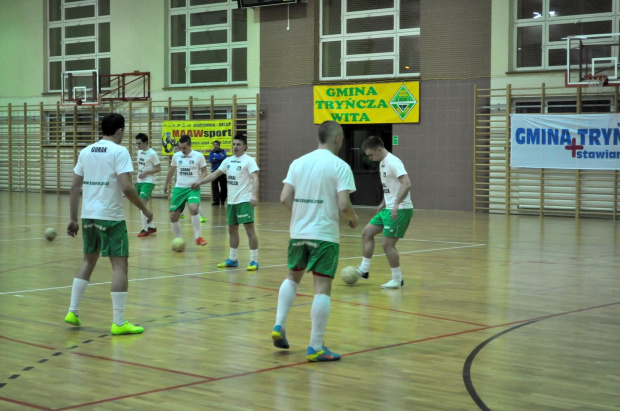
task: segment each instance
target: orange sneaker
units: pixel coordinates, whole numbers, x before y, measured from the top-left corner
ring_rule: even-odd
[[[145,230],[141,230],[141,232],[136,236],[141,237],[145,237],[149,235],[150,234],[149,232]]]
[[[198,237],[196,240],[196,244],[202,246],[204,246],[208,244],[206,240],[205,241],[202,237]]]

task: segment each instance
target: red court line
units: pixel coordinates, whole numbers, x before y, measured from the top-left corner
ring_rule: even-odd
[[[0,338],[3,339],[10,341],[19,343],[36,347],[49,350],[56,350],[56,348],[41,345],[28,342],[0,335]]]
[[[33,408],[44,410],[52,410],[52,408],[50,408],[24,402],[21,401],[0,396],[0,400],[13,403],[16,404]]]
[[[509,323],[489,326],[436,336],[378,347],[370,348],[365,350],[344,354],[342,356],[350,356],[386,349],[428,341],[471,333],[505,326],[513,324],[526,322],[579,312],[620,304],[620,302],[615,302],[596,306],[543,316],[532,319],[527,319]],[[180,385],[144,392],[138,393],[92,402],[59,409],[60,410],[79,408],[85,406],[135,397],[151,393],[165,391],[195,385],[208,383],[262,373],[285,368],[311,363],[305,361],[273,367],[222,377]]]
[[[200,375],[179,371],[158,367],[142,364],[120,360],[99,356],[88,354],[75,352],[71,352],[71,354],[75,355],[88,357],[106,361],[114,362],[124,364],[155,370],[167,372],[187,376],[193,377],[210,380],[214,380],[214,378],[206,376]]]

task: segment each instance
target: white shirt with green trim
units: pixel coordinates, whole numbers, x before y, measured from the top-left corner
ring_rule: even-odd
[[[177,167],[177,175],[175,187],[181,187],[186,188],[191,187],[191,185],[199,179],[202,174],[201,168],[206,167],[206,161],[204,155],[200,152],[193,150],[186,156],[180,151],[174,154],[172,158],[171,165]]]
[[[234,156],[226,158],[221,164],[218,170],[222,170],[227,176],[227,200],[228,204],[237,204],[250,202],[253,185],[251,174],[260,170],[254,158],[244,153],[241,157]]]
[[[157,154],[152,148],[145,151],[141,150],[138,151],[138,175],[143,172],[152,170],[156,166],[160,164],[159,156]],[[150,183],[155,184],[157,178],[157,174],[150,174],[145,177],[141,178],[138,176],[137,181],[139,183]]]
[[[384,193],[386,208],[390,210],[393,209],[401,184],[398,178],[408,174],[405,169],[402,161],[392,154],[388,152],[385,158],[380,163],[380,176]],[[398,209],[412,209],[413,205],[410,196],[409,192],[406,197],[399,205]]]
[[[318,149],[293,161],[283,182],[291,185],[295,189],[290,230],[291,239],[309,239],[339,243],[339,217],[338,192],[347,190],[353,193],[356,189],[353,174],[349,165],[330,151],[326,149]]]
[[[122,205],[122,193],[118,181],[118,175],[125,173],[132,173],[134,169],[130,155],[127,149],[111,141],[103,139],[88,146],[81,151],[73,173],[83,177],[81,218],[86,218],[117,221],[125,220]]]

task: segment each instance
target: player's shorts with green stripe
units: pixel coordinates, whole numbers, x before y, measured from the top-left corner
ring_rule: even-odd
[[[128,257],[129,253],[129,243],[126,222],[123,220],[117,221],[83,218],[82,223],[83,248],[84,254],[97,254],[101,253],[101,257]]]
[[[243,203],[235,204],[227,204],[227,223],[229,226],[243,224],[247,224],[254,223],[254,209],[248,201]]]
[[[328,276],[334,278],[338,268],[339,252],[339,244],[326,241],[299,239],[290,239],[288,247],[288,269],[295,271],[305,270]]]
[[[372,218],[369,224],[377,226],[383,226],[383,231],[382,233],[384,237],[403,238],[405,234],[413,215],[414,211],[413,209],[399,209],[397,213],[397,219],[394,223],[391,216],[392,209],[384,208]]]
[[[152,192],[156,184],[152,183],[136,183],[136,190],[140,198],[149,199],[151,198]]]
[[[194,189],[189,188],[191,187],[174,187],[172,191],[170,206],[169,211],[174,211],[178,209],[183,210],[185,206],[185,203],[195,203],[200,204],[201,193],[200,188]]]

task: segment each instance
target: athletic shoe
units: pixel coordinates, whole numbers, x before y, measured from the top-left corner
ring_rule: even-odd
[[[210,205],[214,206],[218,206],[221,204],[219,202],[215,202]]]
[[[308,347],[307,352],[307,360],[311,362],[337,361],[341,358],[340,354],[334,353],[330,351],[327,347],[323,346],[321,350],[317,352],[312,347]]]
[[[69,311],[66,316],[64,320],[67,323],[71,324],[75,326],[79,326],[82,324],[81,321],[78,316],[77,316],[72,312]]]
[[[201,216],[200,217],[200,221],[201,223],[205,223],[206,222],[206,218],[205,218]]]
[[[157,228],[155,227],[149,227],[147,231],[148,235],[152,234],[157,232]]]
[[[358,267],[357,270],[361,279],[367,280],[369,277],[369,272],[365,272],[360,268],[362,267]]]
[[[238,267],[238,261],[236,260],[232,261],[230,258],[225,261],[226,262],[220,263],[216,266],[219,268],[221,268]]]
[[[183,214],[181,214],[179,218],[180,219],[185,219],[185,215]]]
[[[400,282],[396,280],[393,279],[388,282],[382,285],[381,286],[382,289],[395,289],[402,288],[404,285],[404,280],[401,279]]]
[[[145,237],[149,235],[150,234],[149,232],[145,230],[141,230],[141,232],[136,236],[141,237]]]
[[[208,242],[201,237],[198,237],[196,240],[196,244],[202,246],[204,246],[208,244]]]
[[[289,349],[290,347],[288,342],[286,338],[285,331],[280,325],[276,325],[273,330],[272,333],[272,338],[274,346],[278,348],[285,349]]]
[[[136,326],[132,324],[125,320],[123,326],[119,326],[115,323],[112,324],[111,329],[111,334],[115,335],[132,334],[138,334],[144,331],[143,327]]]
[[[259,269],[259,265],[258,262],[252,260],[247,268],[247,271],[257,271]]]

